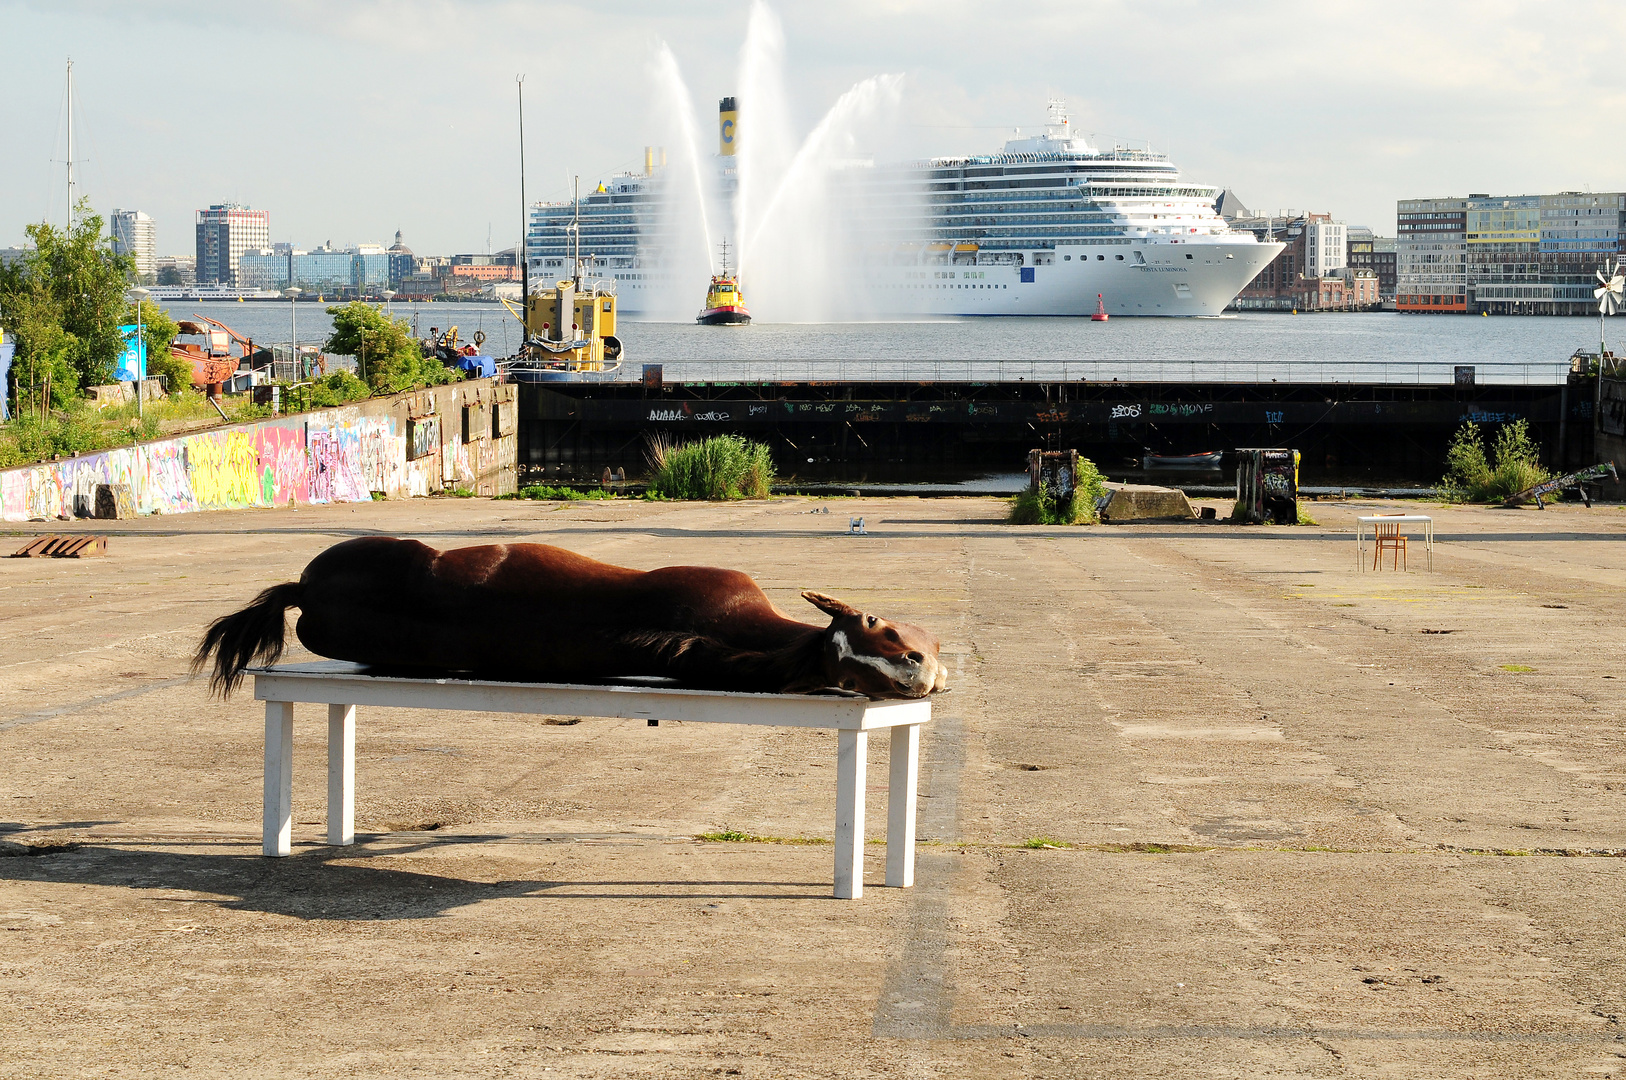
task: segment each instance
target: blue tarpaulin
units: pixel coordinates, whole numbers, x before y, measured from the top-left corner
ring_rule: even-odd
[[[496,374],[496,362],[494,357],[486,355],[464,356],[458,360],[456,366],[468,373],[470,377],[490,377]]]

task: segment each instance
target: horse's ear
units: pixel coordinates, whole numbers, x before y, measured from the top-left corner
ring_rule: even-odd
[[[821,593],[810,591],[802,591],[801,596],[816,607],[833,617],[850,616],[860,616],[862,612],[848,603]]]

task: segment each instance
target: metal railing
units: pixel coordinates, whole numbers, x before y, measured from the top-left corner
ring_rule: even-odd
[[[955,360],[767,359],[750,361],[679,360],[662,362],[662,380],[671,383],[991,383],[1260,384],[1407,386],[1445,386],[1457,383],[1459,365],[1451,361],[1429,362],[1148,360]],[[1536,362],[1491,361],[1473,364],[1473,385],[1522,386],[1556,386],[1564,384],[1571,369],[1568,358]],[[639,382],[643,366],[633,359],[614,372],[578,372],[570,381],[623,384]]]

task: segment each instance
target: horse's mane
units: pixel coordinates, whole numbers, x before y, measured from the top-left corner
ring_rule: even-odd
[[[678,631],[652,630],[630,632],[617,638],[618,643],[645,654],[669,675],[697,686],[764,692],[803,692],[824,687],[828,682],[822,659],[824,633],[816,627],[809,627],[807,634],[778,649],[760,650],[732,645],[710,636]]]

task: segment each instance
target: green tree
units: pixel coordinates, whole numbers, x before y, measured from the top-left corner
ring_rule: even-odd
[[[325,345],[326,351],[355,357],[361,378],[376,392],[393,393],[427,385],[437,385],[460,380],[461,372],[444,366],[438,359],[424,357],[418,344],[410,335],[409,326],[405,319],[392,319],[378,307],[358,300],[341,306],[332,306],[325,309],[333,318],[334,328]]]
[[[184,278],[180,270],[173,266],[167,266],[160,270],[157,276],[157,284],[161,286],[179,286],[185,284]]]
[[[133,258],[113,252],[111,238],[102,234],[103,219],[91,212],[86,199],[76,207],[77,221],[62,230],[43,222],[25,230],[35,249],[0,274],[0,320],[17,333],[18,353],[14,366],[41,376],[30,383],[33,393],[43,387],[43,374],[51,373],[51,397],[59,401],[61,393],[75,398],[84,387],[107,383],[124,345],[118,326],[131,311],[123,293],[134,273]]]

